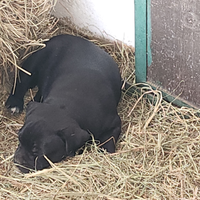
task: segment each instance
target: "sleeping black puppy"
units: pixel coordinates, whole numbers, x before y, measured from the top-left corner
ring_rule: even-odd
[[[20,71],[15,90],[13,95],[12,91],[5,105],[13,112],[21,112],[23,109],[23,98],[28,89],[38,86],[38,90],[33,102],[28,103],[26,116],[24,125],[18,133],[19,139],[19,145],[14,156],[14,161],[18,166],[21,171],[25,173],[32,169],[40,170],[50,165],[44,157],[45,154],[52,162],[59,162],[64,158],[70,156],[74,156],[76,151],[91,139],[91,135],[103,145],[101,147],[111,153],[115,152],[115,145],[121,131],[121,122],[117,112],[117,107],[121,94],[121,78],[117,65],[111,57],[101,49],[90,42],[79,37],[68,35],[61,35],[52,38],[46,43],[46,47],[32,54],[23,64],[23,68],[31,73],[31,77],[25,73]]]

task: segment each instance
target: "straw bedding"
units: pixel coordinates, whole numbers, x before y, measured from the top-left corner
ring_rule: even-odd
[[[8,80],[8,69],[12,70],[14,69],[9,67],[14,66],[16,70],[19,66],[20,62],[20,58],[27,54],[35,48],[43,47],[42,42],[50,37],[54,32],[57,19],[53,18],[49,15],[51,8],[52,10],[53,2],[56,3],[56,1],[48,0],[5,0],[1,0],[0,3],[0,57],[0,67],[4,69],[5,76]]]
[[[119,106],[119,111],[122,121],[122,132],[121,137],[117,145],[117,153],[109,155],[98,151],[98,143],[86,148],[82,154],[56,164],[51,163],[52,167],[41,171],[24,175],[19,172],[12,162],[13,154],[18,144],[16,132],[23,124],[24,113],[19,116],[10,115],[5,109],[3,105],[7,97],[9,89],[6,84],[0,84],[0,90],[0,199],[43,199],[92,199],[105,200],[136,199],[199,199],[200,195],[200,126],[200,122],[197,110],[185,108],[177,108],[166,102],[162,98],[161,92],[156,90],[152,90],[150,86],[143,86],[140,94],[136,91],[130,96],[124,92]],[[93,36],[84,35],[76,30],[65,27],[61,24],[56,24],[56,31],[59,27],[59,31],[49,33],[49,37],[53,34],[57,34],[61,32],[71,33],[77,35],[85,36],[109,52],[118,63],[122,74],[123,78],[134,84],[134,54],[132,49],[118,42],[110,43],[100,40],[94,39]],[[10,66],[10,61],[13,55],[8,49],[1,74],[5,75],[4,67]],[[153,105],[145,94],[150,94],[155,100]],[[13,45],[12,36],[7,42]],[[26,102],[30,98],[30,94],[27,94]]]

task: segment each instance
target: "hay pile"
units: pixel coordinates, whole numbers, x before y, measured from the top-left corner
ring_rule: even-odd
[[[13,164],[12,160],[14,152],[18,144],[16,132],[22,126],[24,114],[20,116],[11,116],[5,109],[3,105],[8,95],[8,89],[4,87],[0,91],[0,199],[16,200],[29,199],[33,200],[65,199],[115,200],[148,199],[199,199],[200,195],[200,119],[199,121],[197,110],[185,108],[177,108],[166,102],[162,99],[162,95],[160,91],[154,91],[147,85],[141,89],[141,95],[136,91],[130,96],[123,93],[119,107],[119,111],[123,124],[121,137],[115,154],[104,154],[98,151],[98,147],[94,144],[90,149],[85,149],[82,155],[78,155],[68,160],[55,164],[51,163],[52,167],[38,172],[25,175],[21,174]],[[87,34],[58,24],[59,31],[52,34],[65,33],[70,33],[88,38],[109,52],[118,63],[122,74],[123,78],[129,80],[129,82],[134,83],[134,54],[131,48],[117,42],[113,44],[100,40],[95,39]],[[151,94],[155,101],[154,106],[144,94]]]
[[[50,37],[55,31],[56,19],[50,16],[50,11],[53,5],[52,0],[5,0],[1,0],[0,3],[0,68],[3,68],[6,76],[8,79],[8,69],[13,70],[13,66],[19,67],[19,59],[29,52],[33,50],[32,46],[33,47],[45,46],[41,43]]]
[[[108,199],[110,200],[119,199],[197,199],[200,195],[199,186],[200,188],[200,135],[199,131],[200,127],[200,121],[195,110],[184,108],[177,108],[162,100],[162,97],[159,91],[153,91],[147,86],[143,94],[151,92],[157,97],[157,104],[153,105],[145,97],[135,93],[131,97],[124,94],[119,106],[119,111],[123,124],[122,133],[121,138],[117,146],[117,152],[111,155],[100,153],[97,146],[93,145],[91,150],[85,150],[83,154],[54,165],[52,163],[52,168],[26,175],[21,174],[13,165],[12,160],[12,156],[17,144],[16,130],[23,124],[22,120],[15,117],[9,117],[2,112],[3,108],[1,108],[1,118],[0,131],[1,135],[0,150],[1,154],[0,161],[0,199],[88,199]],[[5,98],[4,96],[1,103]]]

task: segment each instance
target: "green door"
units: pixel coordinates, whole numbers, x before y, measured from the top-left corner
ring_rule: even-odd
[[[151,50],[150,46],[151,42],[151,23],[150,10],[151,0],[135,0],[135,36],[136,40],[135,42],[136,50],[135,54],[136,56],[136,61],[135,59],[136,65],[136,82],[139,83],[143,83],[147,81],[147,67],[150,66],[152,60],[151,55]]]
[[[194,0],[192,1],[188,0],[178,1],[170,0],[166,1],[154,0],[135,0],[135,67],[136,83],[148,83],[154,87],[160,89],[163,93],[163,98],[179,106],[189,106],[200,108],[200,49],[199,45],[200,41],[200,12],[199,14],[200,6],[200,0]]]

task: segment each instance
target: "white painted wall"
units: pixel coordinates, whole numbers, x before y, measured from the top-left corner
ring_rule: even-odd
[[[134,0],[58,0],[53,13],[56,17],[61,18],[65,17],[69,19],[76,25],[81,28],[88,29],[93,32],[99,36],[103,36],[107,38],[114,38],[122,41],[134,47],[135,47],[135,34],[134,11]]]

